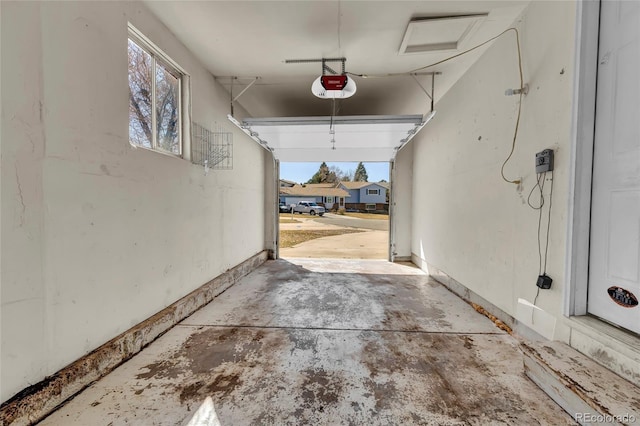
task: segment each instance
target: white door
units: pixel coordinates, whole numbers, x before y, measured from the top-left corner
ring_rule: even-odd
[[[588,310],[592,314],[635,332],[640,333],[640,245],[640,1],[601,1],[601,8],[598,74],[592,193]]]

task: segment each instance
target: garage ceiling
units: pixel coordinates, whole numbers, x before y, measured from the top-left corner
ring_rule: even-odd
[[[337,116],[408,115],[424,116],[430,112],[430,100],[420,84],[430,93],[431,77],[427,75],[411,77],[408,72],[436,62],[490,39],[512,25],[526,7],[529,1],[272,1],[159,1],[147,0],[146,5],[210,71],[224,87],[236,96],[256,77],[261,78],[236,101],[253,117],[329,117],[334,109],[332,101],[317,98],[310,93],[311,84],[321,73],[321,63],[285,64],[286,59],[311,59],[345,57],[347,72],[378,78],[353,77],[357,84],[357,93],[351,98],[338,101]],[[468,54],[426,70],[442,73],[435,78],[435,99],[436,103],[481,55],[489,44]],[[350,141],[336,138],[336,150],[326,141],[328,151],[317,152],[314,161],[327,160],[336,156],[346,161],[348,149],[356,150],[366,134],[362,133]],[[294,128],[275,130],[273,124],[259,132],[264,138],[289,135]],[[423,26],[426,18],[458,17],[458,22],[448,28],[442,19],[431,19],[442,28]],[[305,142],[305,132],[298,135],[300,154],[317,143]],[[290,146],[284,161],[303,161]],[[471,15],[483,17],[471,27],[459,25],[472,20],[459,18]],[[377,161],[365,157],[374,150],[361,149],[360,161]],[[431,37],[447,49],[428,48]],[[514,84],[517,84],[517,63],[514,56]],[[387,149],[393,149],[400,141],[389,142]],[[311,127],[298,127],[308,134]]]

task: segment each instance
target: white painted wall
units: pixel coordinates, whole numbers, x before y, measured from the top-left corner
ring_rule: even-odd
[[[51,374],[237,264],[265,248],[265,209],[248,207],[265,205],[265,178],[271,176],[266,152],[227,122],[228,94],[176,38],[139,3],[111,2],[2,2],[2,152],[1,211],[2,229],[1,310],[2,337],[0,400],[5,401],[17,392]],[[212,171],[205,177],[203,169],[183,160],[128,145],[127,28],[128,20],[191,74],[193,120],[208,126],[218,121],[234,132],[234,166],[232,171]],[[245,113],[236,105],[236,115]]]
[[[567,220],[569,166],[576,3],[572,2],[532,2],[515,24],[520,30],[525,81],[530,84],[530,92],[523,100],[520,128],[515,154],[504,170],[508,178],[524,178],[522,188],[503,182],[500,173],[501,164],[510,152],[517,108],[517,96],[504,96],[505,89],[519,87],[516,46],[513,33],[500,37],[436,105],[437,115],[413,141],[413,162],[412,253],[422,262],[436,267],[501,309],[545,336],[567,341],[568,329],[563,323],[562,311]],[[538,264],[537,233],[538,213],[527,206],[526,198],[535,183],[534,154],[546,148],[555,148],[554,190],[547,272],[554,280],[552,289],[541,291],[536,304],[543,310],[536,313],[532,323],[531,312],[518,303],[519,298],[533,302],[537,288]],[[544,192],[550,188],[548,181]]]

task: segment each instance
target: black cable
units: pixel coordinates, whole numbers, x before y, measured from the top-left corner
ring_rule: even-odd
[[[541,228],[542,212],[542,208],[545,203],[545,199],[543,191],[546,179],[546,172],[542,173],[538,173],[536,184],[532,188],[527,198],[527,203],[531,209],[539,211],[538,225],[537,232],[538,251],[539,259],[539,275],[541,275],[543,271],[542,249],[540,236]],[[531,202],[531,198],[537,187],[539,189],[540,197],[539,205],[535,205]]]
[[[539,211],[538,232],[538,242],[539,264],[539,275],[546,275],[547,262],[548,258],[549,235],[550,231],[551,215],[552,206],[553,184],[553,171],[551,171],[551,185],[548,206],[549,204],[545,247],[544,256],[544,264],[542,264],[541,244],[540,237],[542,210],[540,207]],[[540,287],[538,287],[535,298],[534,297],[533,305],[536,306],[537,301],[540,291]],[[541,198],[542,196],[542,190],[544,186],[544,180],[541,187]],[[543,172],[545,177],[547,172]],[[541,207],[543,203],[541,203]]]
[[[537,243],[539,259],[539,276],[542,272],[542,255],[540,233],[541,229],[542,211],[542,207],[544,204],[544,197],[543,190],[545,179],[546,172],[543,173],[538,173],[538,177],[536,185],[532,189],[527,200],[530,207],[535,210],[538,210],[539,214],[538,222],[537,235]],[[538,207],[533,206],[530,202],[530,197],[536,187],[540,188],[540,206]],[[540,287],[538,287],[535,298],[534,297],[533,305],[536,306],[537,301],[540,291]],[[542,178],[542,185],[540,185],[540,181]],[[532,323],[533,321],[533,311],[532,313]]]
[[[549,237],[551,218],[552,199],[553,189],[553,182],[554,180],[553,175],[553,171],[551,171],[551,185],[549,198],[548,221],[547,225],[546,240],[545,254],[544,259],[545,257],[544,263],[543,274],[546,274],[547,258],[548,253]],[[546,176],[546,171],[545,174]]]
[[[537,290],[536,295],[534,299],[533,305],[536,306],[538,296],[539,296],[540,291],[540,287],[537,287]],[[532,312],[532,323],[533,321],[533,310]]]
[[[540,185],[540,181],[541,177],[543,177],[541,173],[537,173],[537,181],[536,185],[533,186],[529,194],[527,199],[527,203],[532,209],[537,210],[541,209],[544,204],[544,198],[542,192],[542,188]],[[536,207],[532,204],[530,200],[534,190],[536,189],[536,187],[540,188],[540,205]]]
[[[542,207],[544,203],[543,189],[545,180],[546,172],[544,174],[540,174],[543,180],[542,185],[540,188],[540,193],[541,199],[540,208],[538,208],[539,216],[538,220],[537,237],[538,250],[539,260],[539,277],[542,273],[542,260],[541,241],[540,237],[542,214]],[[538,297],[540,292],[540,287],[537,287],[536,295],[533,302],[533,305],[536,306]],[[533,316],[534,312],[532,310],[532,324],[533,322]]]
[[[539,256],[539,275],[543,274],[542,273],[542,252],[540,234],[541,229],[542,211],[542,207],[544,204],[544,196],[543,191],[545,183],[546,173],[540,175],[542,179],[542,184],[543,185],[539,186],[540,190],[540,195],[541,199],[540,208],[537,209],[539,213],[537,233],[538,252]]]

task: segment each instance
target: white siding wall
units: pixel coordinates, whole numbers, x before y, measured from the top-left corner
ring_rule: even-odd
[[[386,188],[379,185],[374,184],[360,189],[360,203],[386,203]],[[376,190],[379,192],[376,194],[369,194],[368,191],[370,190]]]
[[[109,2],[84,2],[16,3],[2,2],[2,199],[1,398],[2,402],[28,385],[36,383],[130,327],[137,324],[224,271],[265,248],[265,209],[246,209],[247,204],[264,206],[265,175],[271,162],[266,160],[266,152],[239,132],[234,130],[234,170],[210,172],[208,176],[189,162],[128,145],[127,20],[131,22],[191,74],[193,119],[206,125],[226,122],[228,95],[177,39],[139,3]]]
[[[556,149],[556,164],[549,248],[548,274],[554,279],[552,289],[541,291],[537,302],[541,309],[532,328],[548,337],[567,340],[567,328],[562,326],[562,310],[567,220],[569,156],[573,81],[575,2],[532,2],[516,25],[520,29],[525,80],[530,86],[530,93],[523,100],[522,117],[516,150],[505,170],[510,179],[524,177],[522,188],[502,181],[499,168],[510,151],[518,102],[517,96],[504,96],[505,89],[518,87],[517,53],[513,34],[506,35],[497,40],[484,55],[436,105],[437,115],[413,141],[413,160],[412,253],[424,262],[436,267],[525,324],[531,323],[531,311],[525,312],[519,308],[518,298],[534,301],[538,271],[537,227],[538,213],[527,206],[526,197],[536,181],[534,166],[534,154],[545,148]]]

